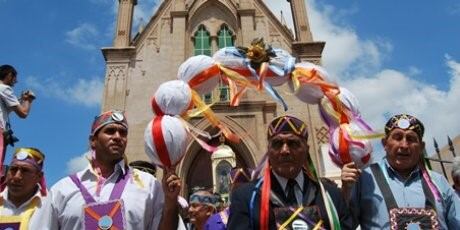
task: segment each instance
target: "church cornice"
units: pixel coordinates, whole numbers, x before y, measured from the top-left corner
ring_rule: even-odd
[[[187,17],[188,15],[188,11],[171,11],[170,13],[171,17]]]
[[[238,9],[237,11],[240,16],[255,16],[256,12],[255,9]]]
[[[126,62],[130,60],[135,54],[136,52],[136,48],[132,46],[128,47],[119,48],[111,47],[105,47],[101,49],[103,55],[105,60],[107,63],[112,62]]]
[[[296,55],[303,57],[321,57],[322,52],[325,46],[325,42],[317,41],[319,42],[292,42],[292,52]]]

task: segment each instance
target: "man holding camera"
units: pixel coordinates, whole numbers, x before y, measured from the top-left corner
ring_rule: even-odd
[[[0,68],[0,161],[0,173],[2,168],[4,159],[4,154],[6,151],[6,147],[8,144],[12,145],[18,140],[13,135],[9,122],[9,113],[13,111],[21,118],[26,118],[28,115],[31,107],[32,101],[36,98],[32,91],[28,90],[22,93],[19,99],[15,96],[12,88],[17,82],[17,72],[13,66],[9,65],[2,65]]]

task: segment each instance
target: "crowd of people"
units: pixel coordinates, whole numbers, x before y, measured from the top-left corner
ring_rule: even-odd
[[[187,201],[179,195],[181,190],[181,180],[175,173],[175,167],[165,167],[161,181],[156,178],[156,167],[148,162],[127,162],[125,152],[129,126],[123,111],[110,110],[102,113],[95,118],[91,126],[89,137],[88,165],[85,169],[60,180],[48,190],[43,169],[46,155],[38,149],[30,147],[17,148],[1,182],[0,207],[0,229],[202,229],[355,229],[359,227],[363,229],[460,229],[460,162],[454,164],[452,175],[455,185],[451,186],[443,176],[428,169],[424,164],[423,149],[424,124],[415,117],[407,114],[401,114],[391,117],[385,125],[385,134],[382,143],[386,156],[362,170],[353,163],[345,164],[342,170],[340,188],[335,182],[319,177],[310,156],[308,141],[309,135],[306,123],[294,116],[282,115],[271,121],[267,129],[267,165],[258,176],[251,175],[246,169],[235,169],[231,171],[230,202],[224,205],[221,198],[211,190],[200,188],[192,192]],[[16,82],[17,72],[11,65],[0,66],[1,130],[2,163],[9,137],[8,114],[14,110],[19,117],[26,117],[36,96],[30,91],[24,92],[19,99],[15,97],[12,88]]]

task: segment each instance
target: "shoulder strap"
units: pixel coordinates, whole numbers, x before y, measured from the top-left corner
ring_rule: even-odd
[[[128,168],[125,174],[121,173],[120,174],[115,184],[110,196],[110,200],[115,200],[120,199],[121,195],[123,192],[127,182],[129,178],[130,172],[129,168]]]
[[[79,189],[87,205],[88,204],[96,202],[95,200],[88,191],[82,184],[80,180],[78,178],[76,174],[73,174],[69,176],[70,178],[73,182]]]
[[[398,206],[393,195],[389,185],[387,182],[385,177],[380,167],[377,163],[370,165],[370,167],[374,176],[375,181],[377,182],[378,186],[380,189],[386,204],[388,212],[392,209],[394,208],[398,208]]]
[[[424,193],[426,198],[425,205],[426,208],[430,208],[436,210],[435,201],[434,196],[431,190],[430,190],[428,185],[426,181],[423,177],[424,176],[420,175],[421,177],[422,186],[423,190]],[[422,172],[419,173],[422,174]]]

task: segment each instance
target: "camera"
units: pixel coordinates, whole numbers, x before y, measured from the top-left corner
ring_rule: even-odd
[[[6,129],[8,130],[3,131],[4,144],[6,147],[6,145],[10,145],[14,147],[14,143],[18,142],[19,140],[15,135],[14,137],[13,131],[10,129]]]
[[[36,97],[34,93],[32,93],[34,92],[30,90],[26,90],[21,93],[21,98],[24,98],[26,96],[33,100],[37,98]]]

